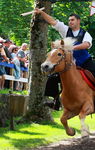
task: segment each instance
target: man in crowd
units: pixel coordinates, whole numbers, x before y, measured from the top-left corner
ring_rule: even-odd
[[[12,43],[9,39],[6,39],[3,44],[4,46],[4,50],[6,54],[6,55],[11,61],[11,53],[8,49]]]
[[[23,43],[20,50],[19,50],[17,55],[19,59],[21,66],[21,67],[25,67],[25,63],[27,62],[27,57],[25,51],[26,51],[28,47],[27,43]]]
[[[9,59],[10,62],[11,60],[11,53],[8,49],[10,46],[12,42],[8,39],[6,39],[3,43],[4,50],[6,54],[6,55]],[[9,86],[10,83],[7,79],[5,82],[5,88],[9,88],[10,84]],[[9,76],[10,72],[10,68],[9,67],[5,67],[6,74],[8,74]]]
[[[20,66],[23,67],[28,67],[27,64],[27,58],[26,51],[28,47],[28,44],[27,43],[23,43],[21,46],[21,47],[18,52],[17,55],[18,58],[20,62]],[[26,77],[27,76],[27,72],[23,71],[21,75],[22,77]],[[22,90],[24,88],[24,84],[20,83],[22,84],[20,86]]]

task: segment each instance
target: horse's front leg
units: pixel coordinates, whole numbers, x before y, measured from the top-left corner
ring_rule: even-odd
[[[66,109],[64,109],[64,112],[60,120],[61,120],[61,122],[63,125],[65,129],[67,134],[71,136],[74,136],[75,134],[75,130],[74,129],[69,127],[67,121],[69,119],[75,116],[76,115]]]
[[[89,137],[89,128],[85,123],[86,115],[90,114],[94,112],[94,107],[93,102],[91,103],[88,102],[84,104],[79,114],[79,116],[81,124],[81,133],[82,137]]]

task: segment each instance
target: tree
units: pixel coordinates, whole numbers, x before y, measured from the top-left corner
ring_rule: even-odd
[[[27,115],[28,119],[32,120],[33,121],[47,120],[51,120],[52,119],[49,112],[48,108],[44,107],[44,96],[45,80],[45,76],[44,78],[41,72],[41,63],[44,61],[47,50],[47,36],[48,26],[47,24],[40,15],[34,15],[31,24],[31,37],[30,54],[30,73],[31,79],[29,101],[29,111]],[[48,13],[50,13],[51,6],[51,2],[49,1],[44,1],[36,0],[35,3],[36,3],[36,7],[40,8],[45,7],[45,11]]]

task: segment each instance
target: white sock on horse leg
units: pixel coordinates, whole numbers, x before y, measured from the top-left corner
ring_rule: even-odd
[[[89,128],[85,123],[85,119],[83,118],[84,119],[80,119],[81,123],[81,133],[82,137],[87,136],[89,136]]]

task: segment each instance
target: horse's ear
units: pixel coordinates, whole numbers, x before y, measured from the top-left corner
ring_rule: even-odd
[[[64,46],[64,40],[61,40],[61,45]]]
[[[53,49],[55,47],[54,42],[51,42],[51,48]]]

